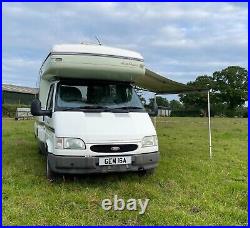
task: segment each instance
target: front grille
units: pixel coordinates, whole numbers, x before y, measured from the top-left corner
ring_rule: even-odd
[[[105,152],[112,153],[127,152],[136,150],[138,147],[138,145],[136,144],[114,144],[112,145],[93,145],[89,148],[94,152]]]

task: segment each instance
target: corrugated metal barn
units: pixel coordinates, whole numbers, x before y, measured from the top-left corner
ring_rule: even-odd
[[[37,95],[38,93],[38,89],[36,88],[25,87],[19,86],[14,85],[2,84],[2,104],[21,104],[30,105],[33,100]]]

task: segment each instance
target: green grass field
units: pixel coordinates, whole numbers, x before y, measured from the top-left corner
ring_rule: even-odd
[[[213,159],[209,160],[206,118],[161,118],[158,123],[157,129],[161,154],[161,160],[159,166],[154,174],[150,176],[140,176],[136,173],[96,175],[81,176],[76,178],[69,176],[63,180],[52,183],[48,182],[45,175],[45,158],[39,154],[36,142],[33,133],[33,121],[16,121],[9,119],[3,119],[2,137],[3,155],[2,201],[3,199],[2,218],[4,225],[162,225],[246,225],[248,211],[247,178],[247,119],[212,119]],[[138,211],[104,211],[101,207],[101,201],[106,198],[113,199],[115,194],[126,200],[130,198],[150,199],[147,210],[144,215],[139,215]]]

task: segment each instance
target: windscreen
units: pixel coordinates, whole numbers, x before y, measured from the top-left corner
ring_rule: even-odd
[[[142,104],[140,100],[133,87],[129,84],[123,83],[119,84],[113,83],[95,83],[91,83],[77,84],[70,84],[60,83],[58,87],[57,93],[56,106],[59,108],[104,108],[102,107],[111,108],[123,108],[144,109]]]

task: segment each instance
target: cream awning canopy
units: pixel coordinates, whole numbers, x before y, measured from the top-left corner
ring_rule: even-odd
[[[139,87],[158,94],[177,94],[181,93],[198,92],[204,92],[209,90],[204,88],[199,88],[187,85],[171,80],[156,73],[146,68],[145,75],[144,77],[137,78],[139,79],[135,81],[135,85]]]

